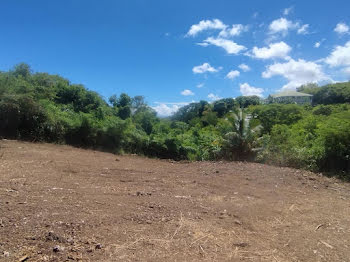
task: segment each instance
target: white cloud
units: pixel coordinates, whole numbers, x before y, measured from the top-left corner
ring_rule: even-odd
[[[194,74],[200,74],[208,72],[212,73],[214,72],[218,72],[219,69],[217,69],[209,65],[211,64],[208,63],[204,63],[201,65],[193,67],[193,69],[192,70]]]
[[[221,97],[212,93],[210,93],[210,95],[209,93],[207,97],[212,101],[215,101],[221,99]]]
[[[332,67],[343,66],[350,66],[350,41],[349,41],[343,46],[336,46],[333,50],[331,54],[325,59],[325,62]]]
[[[188,104],[189,103],[162,103],[156,102],[157,106],[152,107],[157,113],[159,116],[164,117],[172,115],[174,113],[181,107]]]
[[[244,64],[240,64],[238,67],[243,71],[246,72],[250,71],[251,69],[248,65]]]
[[[294,22],[288,20],[285,18],[280,18],[280,19],[273,20],[269,26],[269,30],[271,34],[280,33],[281,33],[284,35],[286,35],[287,34],[289,30],[298,28],[300,24],[296,23],[292,23]]]
[[[195,87],[200,88],[204,87],[204,83],[198,83],[200,84],[196,84],[198,85]]]
[[[236,70],[233,70],[229,72],[226,77],[227,78],[232,80],[240,75],[240,72]]]
[[[343,66],[350,66],[350,41],[349,41],[343,46],[336,46],[333,50],[331,54],[325,59],[325,62],[332,67]]]
[[[195,36],[201,32],[209,30],[220,30],[219,37],[223,37],[226,38],[240,35],[242,32],[247,31],[249,27],[241,24],[234,24],[231,26],[224,24],[221,20],[217,19],[212,19],[214,20],[203,20],[201,21],[197,24],[192,25],[190,29],[187,33],[186,36]]]
[[[321,41],[315,42],[314,46],[315,48],[319,48],[322,44],[325,40],[326,42],[326,40],[324,37]]]
[[[335,32],[339,34],[344,34],[349,33],[349,26],[348,26],[344,23],[338,23],[334,29]]]
[[[267,47],[257,48],[259,47],[253,47],[252,53],[251,56],[252,56],[259,59],[273,59],[278,58],[289,59],[291,58],[287,55],[292,49],[289,45],[282,41],[283,42],[269,44],[269,46]]]
[[[246,47],[241,45],[239,45],[231,40],[226,39],[222,38],[216,38],[210,37],[205,40],[204,39],[204,43],[217,46],[223,48],[229,54],[236,54],[244,50],[246,50]]]
[[[242,83],[244,84],[240,84],[240,92],[241,92],[243,96],[252,96],[254,95],[262,97],[262,93],[265,91],[261,88],[258,88],[251,86],[247,83]]]
[[[206,30],[223,30],[227,28],[227,25],[226,25],[221,21],[218,19],[214,19],[212,20],[203,20],[201,21],[197,24],[192,25],[186,36],[195,36],[199,33]]]
[[[266,71],[262,72],[262,77],[266,78],[270,78],[274,76],[278,75],[282,76],[290,82],[288,84],[284,85],[282,89],[294,89],[304,84],[311,83],[317,83],[321,81],[332,80],[323,73],[321,66],[313,62],[307,61],[300,59],[296,61],[293,59],[285,63],[276,63],[267,67]]]
[[[309,26],[309,24],[305,24],[301,26],[297,31],[298,34],[302,34],[304,35],[310,33],[308,32]]]
[[[206,47],[210,45],[207,43],[197,43],[195,44],[201,46]]]
[[[294,9],[292,6],[288,8],[286,8],[283,10],[283,14],[286,16],[290,14],[293,10]]]
[[[181,95],[186,96],[193,96],[194,94],[191,90],[187,89],[183,90],[181,93]]]
[[[248,30],[248,26],[245,26],[241,24],[233,24],[232,26],[224,29],[219,33],[219,37],[224,37],[224,38],[236,36],[240,35],[243,32]]]

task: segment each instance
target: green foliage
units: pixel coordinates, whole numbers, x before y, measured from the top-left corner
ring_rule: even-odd
[[[308,93],[313,95],[313,104],[316,105],[322,104],[326,105],[331,104],[350,103],[350,82],[344,82],[342,83],[338,83],[326,85],[321,87],[315,86],[305,85],[307,86],[301,86],[298,90],[301,92]]]
[[[255,160],[282,165],[304,168],[319,171],[335,171],[350,174],[350,82],[333,84],[321,87],[311,84],[300,87],[299,91],[314,94],[314,106],[303,106],[292,104],[278,104],[260,105],[260,98],[256,96],[221,99],[212,103],[202,101],[184,106],[169,119],[159,119],[153,109],[146,104],[144,97],[140,96],[131,97],[124,93],[111,96],[108,104],[96,93],[87,89],[83,85],[71,84],[68,80],[56,75],[50,75],[46,73],[33,73],[27,64],[19,64],[8,72],[0,72],[0,137],[71,144],[76,146],[94,148],[117,153],[133,153],[162,158],[200,160],[234,159],[252,160],[258,152]]]
[[[204,101],[200,101],[199,103],[190,103],[190,104],[180,108],[173,116],[172,119],[175,121],[180,121],[188,123],[193,119],[199,117],[199,118],[203,116],[203,112],[207,109],[209,105],[208,102]]]
[[[264,105],[256,106],[251,108],[252,115],[256,117],[260,122],[263,128],[263,133],[270,133],[273,126],[279,124],[283,124],[290,125],[302,119],[304,111],[304,108],[301,106],[293,104],[270,104],[268,105]]]
[[[350,172],[350,111],[348,110],[338,114],[332,114],[328,116],[321,115],[317,116],[309,115],[300,121],[292,125],[275,125],[272,129],[270,135],[264,137],[269,140],[265,145],[264,149],[259,156],[260,160],[282,165],[305,168],[317,171],[336,171]]]
[[[260,130],[260,126],[253,128],[251,121],[251,116],[247,114],[245,110],[239,108],[237,111],[231,114],[228,118],[231,128],[224,136],[224,141],[223,145],[222,152],[225,157],[229,159],[247,159],[252,153],[254,138],[255,133]]]
[[[237,104],[238,104],[240,108],[246,108],[252,105],[257,105],[261,104],[261,100],[260,97],[256,96],[240,96],[235,99],[235,100]]]
[[[30,76],[31,74],[31,69],[29,65],[24,63],[21,63],[16,65],[11,73],[16,77],[21,77],[26,78]]]
[[[227,98],[219,100],[218,100],[213,103],[213,107],[212,111],[217,113],[217,116],[220,118],[235,108],[236,104],[235,100],[231,98]]]

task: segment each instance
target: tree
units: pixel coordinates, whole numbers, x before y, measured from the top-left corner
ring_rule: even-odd
[[[283,124],[290,125],[302,119],[304,111],[303,107],[293,104],[271,104],[267,105],[262,105],[256,106],[251,109],[252,115],[257,118],[260,122],[263,128],[263,133],[269,133],[274,125],[279,124]]]
[[[119,98],[117,102],[118,111],[118,115],[120,118],[124,120],[130,117],[131,115],[131,99],[126,93],[122,93]]]
[[[146,104],[144,96],[136,96],[131,99],[131,106],[133,110],[133,112],[135,112],[144,108],[147,107],[147,102]]]
[[[108,98],[110,99],[108,100],[110,104],[114,107],[118,106],[117,105],[118,99],[116,95],[114,94]]]
[[[12,73],[15,77],[21,76],[25,78],[26,78],[31,75],[31,69],[29,65],[25,63],[22,63],[15,65],[13,70]]]
[[[230,115],[228,119],[231,122],[232,130],[224,135],[224,139],[223,152],[226,157],[230,159],[245,159],[250,156],[252,152],[252,148],[254,139],[254,134],[260,130],[260,126],[252,128],[250,120],[251,120],[251,115],[248,115],[243,109],[239,109]]]
[[[117,106],[120,107],[131,106],[131,100],[130,95],[129,97],[126,93],[122,93],[119,98],[117,102]]]
[[[246,108],[250,106],[251,105],[257,105],[261,104],[260,97],[256,96],[240,96],[235,99],[235,100],[237,104],[238,104],[240,108]]]
[[[150,135],[152,133],[153,129],[153,127],[159,120],[156,115],[156,112],[151,108],[147,106],[146,106],[142,109],[137,110],[133,116],[133,119],[137,127],[141,128],[147,135]]]
[[[235,100],[231,98],[224,98],[226,99],[221,99],[214,102],[213,105],[213,112],[217,112],[217,116],[220,118],[222,117],[230,111],[234,109],[235,105]]]
[[[172,120],[185,122],[188,123],[193,119],[198,117],[202,117],[203,116],[203,112],[207,109],[209,105],[208,102],[201,100],[200,102],[196,103],[191,103],[188,105],[182,107],[173,115]]]

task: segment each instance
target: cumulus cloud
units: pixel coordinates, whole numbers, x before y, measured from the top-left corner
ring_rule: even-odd
[[[222,38],[216,38],[210,37],[206,39],[203,44],[208,43],[206,44],[217,46],[222,48],[229,54],[237,54],[242,51],[247,49],[245,48],[247,47],[238,44],[231,40],[226,39]]]
[[[350,41],[349,41],[343,46],[336,46],[331,53],[325,60],[326,63],[332,67],[346,66],[350,66]]]
[[[339,34],[345,34],[349,33],[349,26],[344,23],[338,23],[334,29],[335,32]]]
[[[240,64],[238,67],[243,71],[246,72],[250,71],[251,69],[248,65],[244,64]]]
[[[217,19],[213,19],[211,20],[203,20],[201,21],[197,24],[192,25],[190,29],[187,33],[186,35],[187,37],[191,36],[193,37],[197,35],[201,32],[209,30],[220,30],[219,37],[223,37],[225,38],[232,37],[240,35],[243,31],[248,31],[249,27],[241,24],[234,24],[230,26],[224,24],[221,20]]]
[[[261,88],[259,88],[251,86],[247,83],[242,83],[244,84],[240,84],[240,92],[241,92],[243,96],[252,96],[254,95],[262,97],[262,93],[265,91]]]
[[[307,61],[302,59],[296,60],[292,59],[285,63],[276,63],[267,67],[266,71],[263,72],[262,75],[263,78],[270,78],[274,76],[278,76],[279,75],[285,78],[289,81],[286,85],[284,85],[282,89],[294,89],[304,84],[311,83],[317,83],[322,81],[331,80],[328,76],[323,73],[321,66],[313,62]]]
[[[188,104],[188,103],[183,102],[177,103],[168,103],[156,102],[157,105],[153,107],[152,108],[157,112],[158,116],[162,117],[166,117],[171,115],[174,113],[181,107]]]
[[[257,48],[259,47],[253,47],[253,49],[250,55],[255,58],[262,59],[276,59],[274,58],[291,59],[288,55],[289,53],[292,49],[289,45],[282,41],[283,42],[276,43],[272,43],[267,47]]]
[[[301,26],[297,31],[298,34],[302,34],[305,35],[309,33],[308,31],[309,27],[309,24],[305,24]]]
[[[210,93],[209,95],[208,93],[208,97],[207,95],[208,99],[210,99],[211,101],[215,101],[221,99],[221,97],[212,93]]]
[[[208,63],[204,63],[201,65],[193,67],[192,71],[193,71],[194,74],[202,74],[208,72],[212,73],[217,72],[220,70],[213,67]]]
[[[200,88],[204,87],[204,83],[198,83],[200,84],[196,84],[198,85],[195,87]]]
[[[226,78],[227,78],[232,80],[240,75],[240,72],[236,70],[233,70],[229,72],[226,76]]]
[[[241,34],[243,32],[248,30],[248,26],[245,26],[241,24],[234,24],[230,27],[228,27],[224,29],[219,33],[219,37],[224,37],[224,38],[237,36]]]
[[[195,36],[199,33],[203,31],[210,30],[223,30],[227,28],[227,24],[226,26],[221,20],[217,19],[212,19],[214,20],[203,20],[201,21],[197,24],[192,25],[186,36]]]
[[[187,89],[183,90],[181,93],[181,95],[186,96],[193,96],[194,94],[191,90]]]
[[[286,35],[287,34],[289,30],[299,28],[299,24],[297,23],[293,23],[293,22],[288,20],[285,18],[280,18],[271,22],[271,23],[269,26],[269,31],[271,34],[280,33],[284,35]]]

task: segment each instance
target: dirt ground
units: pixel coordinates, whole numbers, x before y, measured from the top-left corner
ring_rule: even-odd
[[[196,162],[192,163],[150,159],[134,156],[116,156],[112,154],[48,144],[37,144],[3,140],[0,143],[0,261],[280,261],[350,261],[350,185],[337,180],[304,171],[252,163],[234,162]]]

